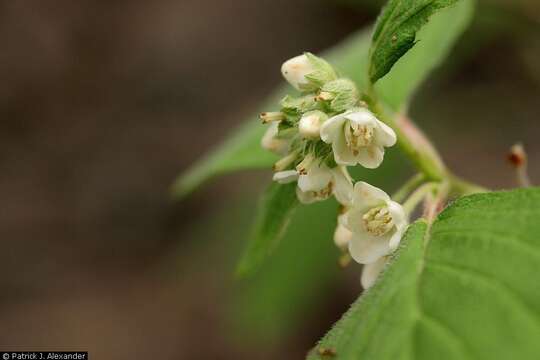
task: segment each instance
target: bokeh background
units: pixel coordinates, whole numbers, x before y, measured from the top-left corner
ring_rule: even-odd
[[[70,1],[0,1],[0,213],[0,350],[88,350],[92,359],[300,359],[360,293],[359,267],[340,270],[331,239],[336,205],[330,202],[300,209],[276,254],[255,278],[238,281],[233,276],[234,265],[246,240],[258,194],[269,183],[270,171],[244,173],[217,180],[180,202],[172,202],[168,190],[175,177],[244,121],[257,121],[251,114],[280,81],[280,62],[305,50],[319,52],[374,21],[381,1],[343,0],[242,0]],[[459,174],[492,188],[514,187],[514,174],[504,159],[509,146],[521,140],[529,151],[532,181],[540,182],[540,130],[537,125],[540,114],[540,4],[535,0],[481,0],[475,21],[446,63],[420,90],[411,106],[411,115],[436,142],[449,165]],[[410,173],[394,151],[377,176],[377,184],[390,191]]]

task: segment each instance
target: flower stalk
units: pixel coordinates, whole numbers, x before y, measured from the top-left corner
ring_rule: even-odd
[[[439,183],[434,182],[430,182],[422,185],[413,192],[409,197],[403,204],[403,207],[406,213],[409,217],[419,204],[426,199],[427,196],[434,193],[439,187]]]
[[[439,182],[448,181],[450,189],[449,195],[457,196],[461,196],[490,191],[483,187],[464,180],[451,173],[444,163],[441,157],[435,148],[426,136],[408,119],[404,116],[394,116],[375,99],[372,89],[370,96],[365,99],[379,119],[393,129],[397,136],[397,144],[400,149],[410,160],[424,178],[424,181]]]
[[[412,192],[426,181],[426,176],[422,173],[418,173],[411,178],[396,192],[392,196],[393,199],[398,202],[403,202],[406,198]]]

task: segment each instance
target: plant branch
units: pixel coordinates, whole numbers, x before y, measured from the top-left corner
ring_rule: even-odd
[[[418,173],[410,179],[396,192],[392,196],[393,200],[399,203],[403,202],[408,195],[423,183],[426,181],[425,175],[422,173]]]
[[[450,194],[458,196],[490,191],[488,189],[461,179],[450,172],[435,148],[425,135],[404,115],[396,115],[384,107],[381,103],[376,100],[374,89],[371,88],[368,95],[364,99],[377,116],[382,121],[392,128],[396,132],[397,138],[397,144],[401,150],[410,160],[416,168],[424,177],[423,181],[441,182],[445,181],[449,182]],[[400,189],[396,195],[403,196]]]
[[[435,182],[429,182],[421,186],[412,193],[407,200],[403,203],[403,207],[408,216],[410,216],[417,206],[421,202],[430,194],[434,192],[438,187],[439,183]]]

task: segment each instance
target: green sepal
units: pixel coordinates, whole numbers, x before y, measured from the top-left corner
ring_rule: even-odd
[[[333,99],[330,102],[330,107],[333,111],[338,112],[346,111],[355,106],[356,106],[360,98],[358,90],[354,82],[348,79],[342,78],[330,82],[324,85],[321,89],[322,91],[330,93],[334,95]]]
[[[312,91],[323,86],[325,84],[336,79],[337,75],[334,69],[328,62],[321,58],[314,55],[314,54],[307,52],[305,55],[315,70],[305,76],[310,83],[306,85],[301,87],[302,90],[307,91]]]

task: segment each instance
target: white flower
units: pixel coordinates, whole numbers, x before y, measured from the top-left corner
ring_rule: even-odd
[[[320,111],[315,110],[310,112],[305,113],[301,118],[299,122],[299,133],[303,138],[308,139],[320,139],[320,129],[323,122],[327,120],[327,115]]]
[[[352,238],[352,233],[344,224],[346,220],[346,214],[342,214],[338,216],[338,223],[335,230],[334,235],[334,243],[340,250],[345,251],[348,249],[349,243]]]
[[[359,263],[364,264],[370,264],[374,263],[382,257],[387,255],[396,249],[407,227],[408,223],[407,217],[403,208],[401,205],[391,200],[389,196],[383,191],[364,182],[359,182],[355,184],[352,198],[352,204],[350,209],[347,213],[345,224],[353,234],[349,246],[349,251],[353,259]]]
[[[265,149],[279,155],[285,155],[289,149],[290,140],[286,139],[279,138],[277,137],[278,133],[279,122],[272,122],[263,136],[261,140],[261,146]]]
[[[301,203],[308,204],[318,201],[324,200],[334,195],[339,202],[343,204],[350,204],[352,193],[352,181],[344,167],[338,166],[332,169],[324,164],[320,164],[320,160],[315,158],[313,155],[308,155],[296,168],[296,170],[290,170],[280,171],[274,174],[273,180],[283,184],[298,181],[297,188],[297,197]]]
[[[322,59],[310,53],[305,53],[305,54],[298,56],[286,61],[282,66],[281,71],[285,79],[295,88],[300,91],[315,91],[329,81],[336,79],[336,74],[332,66]]]
[[[305,55],[300,55],[286,61],[282,66],[281,71],[285,79],[294,87],[298,90],[304,90],[304,88],[310,84],[309,80],[305,76],[316,71],[315,67],[306,55]]]
[[[361,279],[361,284],[364,289],[370,288],[376,281],[378,277],[384,268],[387,262],[387,257],[383,257],[373,263],[364,265],[362,272]]]
[[[360,108],[333,117],[328,120],[322,125],[320,133],[323,141],[332,145],[335,160],[338,164],[352,166],[359,164],[367,168],[376,168],[382,163],[384,155],[384,147],[388,147],[393,146],[396,142],[396,134],[390,127],[377,119],[373,113],[366,109]]]

